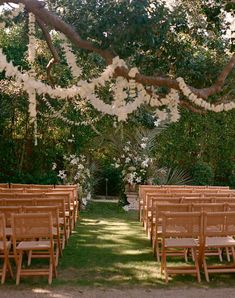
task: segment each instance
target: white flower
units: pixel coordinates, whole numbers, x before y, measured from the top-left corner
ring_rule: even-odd
[[[120,166],[120,164],[116,163],[114,165],[115,168],[119,168]]]
[[[55,163],[53,163],[52,166],[52,170],[55,170],[57,168],[57,164]]]
[[[131,160],[128,156],[125,160],[125,163],[129,163]]]
[[[141,148],[145,149],[147,145],[146,143],[143,143],[139,146],[141,146]]]
[[[72,165],[76,165],[79,161],[79,159],[77,158],[75,158],[70,161],[70,162]]]
[[[144,168],[148,167],[149,159],[148,158],[141,163],[141,167]]]
[[[124,152],[126,152],[130,151],[130,148],[127,146],[126,145],[123,149]]]
[[[129,211],[129,205],[125,205],[124,207],[123,205],[123,210],[127,212]]]
[[[58,175],[57,176],[62,179],[62,180],[66,178],[68,176],[65,174],[65,170],[60,170]]]
[[[82,203],[85,207],[87,204],[87,198],[84,198],[83,196],[82,201]]]
[[[160,125],[161,121],[159,119],[155,121],[154,122],[154,126],[157,127]]]
[[[85,167],[81,164],[79,164],[77,168],[81,170],[85,169],[83,168]]]
[[[136,178],[136,183],[141,183],[142,179],[140,176]]]

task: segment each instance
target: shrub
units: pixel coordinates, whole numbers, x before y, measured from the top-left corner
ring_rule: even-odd
[[[198,185],[213,185],[214,179],[214,173],[211,167],[208,163],[200,161],[197,161],[192,169],[191,174],[193,180],[193,184]]]

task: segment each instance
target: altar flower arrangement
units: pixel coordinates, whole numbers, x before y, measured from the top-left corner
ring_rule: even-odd
[[[139,144],[133,143],[127,141],[123,147],[122,152],[119,157],[115,158],[112,165],[116,168],[120,168],[121,170],[122,178],[125,184],[129,184],[130,186],[134,186],[137,184],[143,184],[147,182],[148,176],[148,171],[150,166],[154,163],[154,159],[149,157],[147,145],[148,141],[148,137],[142,137]]]
[[[84,193],[88,195],[91,192],[92,188],[91,175],[91,171],[90,166],[88,160],[85,155],[69,154],[63,156],[64,162],[64,169],[59,170],[56,163],[52,163],[52,170],[56,171],[58,173],[57,175],[61,180],[63,184],[78,184],[78,188],[82,189],[83,195]]]

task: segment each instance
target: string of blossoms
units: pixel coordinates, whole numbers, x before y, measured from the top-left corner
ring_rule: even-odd
[[[34,14],[30,13],[29,12],[28,25],[28,36],[29,40],[28,49],[28,61],[31,66],[31,68],[29,72],[32,77],[33,77],[37,76],[34,70],[34,64],[36,56],[36,50],[35,46],[36,42],[35,33],[36,35],[35,24],[35,18]],[[38,138],[37,117],[37,110],[36,91],[32,88],[27,90],[29,102],[29,109],[28,107],[30,123],[34,123],[34,145],[37,146],[38,142]]]
[[[21,73],[18,68],[13,65],[12,62],[8,62],[6,57],[0,48],[0,68],[5,71],[6,77],[14,77],[17,82],[23,84],[23,88],[27,91],[28,90],[34,89],[39,95],[43,94],[47,94],[51,97],[60,99],[69,98],[73,98],[79,95],[83,98],[88,101],[98,110],[106,114],[117,115],[119,121],[125,121],[130,113],[134,111],[143,103],[148,103],[151,98],[144,88],[142,84],[137,83],[136,86],[138,94],[134,101],[132,102],[125,103],[125,105],[119,108],[105,103],[101,100],[98,97],[95,93],[95,88],[99,86],[103,86],[105,82],[111,79],[117,67],[126,67],[125,62],[118,57],[115,57],[112,64],[107,67],[103,72],[99,78],[95,78],[89,83],[86,81],[80,80],[77,86],[73,85],[73,86],[67,88],[55,87],[54,89],[50,86],[36,79],[31,77],[28,73]],[[174,90],[168,95],[174,97],[176,91]],[[156,101],[152,105],[156,105]]]
[[[82,69],[79,67],[78,66],[76,62],[76,57],[72,51],[67,39],[65,35],[61,33],[59,33],[59,36],[62,41],[62,46],[66,59],[68,65],[71,71],[73,78],[78,79],[82,74]]]
[[[6,76],[11,77],[15,77],[16,81],[23,84],[23,87],[26,91],[34,89],[37,94],[47,94],[54,98],[72,98],[79,95],[86,100],[91,102],[94,107],[103,113],[113,115],[117,115],[119,121],[125,121],[130,113],[134,111],[143,103],[148,103],[152,99],[141,84],[136,83],[137,95],[134,101],[130,102],[124,102],[122,106],[118,108],[112,105],[109,105],[100,100],[96,94],[96,87],[104,86],[105,82],[109,81],[112,77],[117,66],[118,67],[126,67],[125,62],[117,57],[113,58],[113,63],[104,70],[100,77],[94,79],[89,82],[80,80],[76,86],[74,85],[70,87],[66,88],[57,87],[53,88],[33,78],[27,73],[21,73],[17,67],[13,66],[12,62],[7,62],[6,56],[0,51],[0,60],[1,68],[6,70]],[[234,108],[234,102],[216,106],[212,104],[212,110],[220,111]],[[206,108],[210,107],[210,104],[200,99],[196,101]],[[177,113],[177,109],[173,110],[174,119],[178,119]],[[136,72],[136,67],[129,72]],[[131,83],[133,91],[133,80]],[[133,96],[135,92],[130,92]],[[158,115],[161,112],[157,111]]]
[[[227,111],[231,110],[235,108],[235,102],[224,103],[217,105],[212,104],[206,101],[199,97],[195,94],[192,91],[186,84],[183,78],[180,77],[176,79],[178,80],[179,86],[183,94],[192,102],[196,105],[200,107],[210,111],[217,112]]]
[[[52,114],[53,115],[47,116],[51,118],[56,118],[61,120],[65,123],[72,126],[87,126],[94,123],[99,120],[97,118],[89,119],[88,121],[84,121],[78,122],[70,120],[64,116],[62,114],[63,110],[64,112],[65,104],[62,109],[58,111],[55,110],[45,96],[43,96],[42,99],[45,103],[49,110]],[[43,116],[46,116],[41,113],[39,113]]]

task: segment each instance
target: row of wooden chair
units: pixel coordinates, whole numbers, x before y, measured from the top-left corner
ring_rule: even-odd
[[[234,237],[235,233],[235,212],[162,212],[162,251],[161,272],[165,274],[165,279],[168,283],[168,276],[176,274],[195,274],[199,282],[201,281],[200,272],[200,268],[204,270],[206,279],[209,283],[209,273],[218,273],[235,272],[235,251],[234,253],[235,243]],[[233,261],[229,264],[215,265],[207,265],[207,249],[226,249],[231,251]],[[174,250],[183,250],[181,254],[184,254],[185,250],[190,250],[192,253],[193,266],[168,266],[167,261],[167,255]]]
[[[143,218],[142,216],[143,225],[147,234],[149,231],[149,229],[151,221],[152,214],[154,213],[156,204],[160,203],[165,204],[163,203],[172,204],[194,204],[198,203],[200,204],[204,203],[204,204],[208,203],[209,204],[220,203],[222,204],[226,202],[229,203],[235,203],[235,193],[233,196],[229,195],[227,196],[219,194],[217,194],[212,197],[210,196],[203,196],[205,197],[197,196],[192,196],[194,197],[189,196],[183,197],[179,196],[165,197],[160,197],[156,196],[148,198],[147,204],[143,211]]]
[[[71,231],[74,227],[76,223],[79,216],[79,202],[76,196],[74,196],[73,192],[64,188],[63,189],[50,191],[48,192],[36,189],[31,189],[27,192],[23,192],[19,189],[15,190],[14,192],[10,191],[6,191],[2,192],[0,190],[0,201],[6,199],[24,199],[43,198],[63,198],[65,199],[65,203],[66,213],[69,218],[70,228]]]
[[[145,224],[147,217],[148,212],[151,211],[152,199],[155,198],[166,200],[171,199],[179,200],[192,198],[192,200],[199,199],[203,199],[207,198],[208,202],[214,199],[214,203],[217,198],[226,198],[235,197],[235,191],[231,190],[226,187],[222,187],[204,188],[200,187],[198,188],[195,186],[190,187],[186,186],[182,188],[178,187],[174,189],[172,185],[170,188],[165,187],[161,188],[150,185],[150,186],[143,185],[145,186],[140,186],[139,191],[139,212],[140,220]]]
[[[59,256],[62,256],[62,250],[65,246],[78,218],[78,202],[77,187],[73,186],[61,186],[58,188],[52,188],[51,186],[25,185],[18,184],[10,186],[14,188],[2,188],[0,184],[0,215],[4,217],[4,223],[5,227],[4,234],[7,238],[6,242],[8,246],[13,246],[13,253],[10,257],[13,255],[16,262],[17,269],[16,276],[16,283],[19,284],[21,276],[30,275],[47,275],[50,284],[54,273],[56,276],[56,268]],[[22,269],[22,258],[25,253],[27,253],[28,267],[30,266],[32,258],[49,258],[50,262],[48,269],[31,269],[27,267],[27,269]],[[3,269],[2,282],[4,282],[7,268],[9,268],[12,277],[12,271],[9,264],[9,253],[10,249],[8,249],[8,256],[6,259],[6,264]]]
[[[158,202],[155,206],[154,212],[152,214],[151,221],[151,225],[149,231],[151,241],[154,253],[158,261],[160,261],[161,251],[160,247],[162,242],[162,214],[165,212],[203,212],[201,211],[208,212],[216,212],[235,211],[235,203],[198,203],[184,204],[186,203],[178,204],[174,204],[162,203]],[[220,259],[222,262],[222,256],[223,255],[219,254]]]

